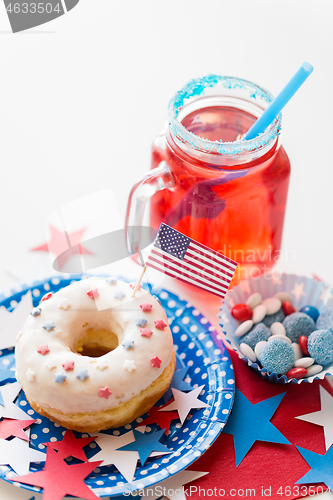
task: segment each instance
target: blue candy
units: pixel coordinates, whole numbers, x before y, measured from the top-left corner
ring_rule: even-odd
[[[285,340],[279,339],[275,339],[268,342],[262,348],[260,352],[260,361],[263,367],[267,369],[267,371],[271,373],[282,374],[287,373],[293,366],[295,361],[295,357],[294,350],[291,344]]]
[[[312,358],[314,358],[317,363],[323,366],[333,364],[333,332],[330,330],[322,330],[324,329],[315,331],[309,336],[308,341],[308,350]]]
[[[282,308],[274,314],[270,315],[266,315],[262,321],[268,328],[275,322],[283,322],[284,318],[285,318],[285,314]]]
[[[320,315],[317,321],[316,325],[317,329],[321,330],[322,329],[332,329],[333,327],[333,305],[331,305],[326,307]]]
[[[289,315],[284,319],[283,324],[286,330],[286,334],[292,342],[297,343],[299,340],[300,336],[304,335],[308,337],[315,329],[316,331],[316,326],[312,318],[306,314],[302,312],[296,312]]]
[[[257,343],[261,341],[267,341],[270,336],[271,336],[271,332],[269,328],[261,322],[261,323],[256,324],[248,333],[241,338],[241,342],[246,344],[248,345],[254,350]]]
[[[319,316],[319,312],[318,309],[312,306],[304,306],[304,307],[300,309],[300,312],[307,314],[308,316],[312,318],[314,322],[316,322]]]

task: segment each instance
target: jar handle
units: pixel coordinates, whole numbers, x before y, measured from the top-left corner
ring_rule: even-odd
[[[140,231],[133,230],[129,231],[129,228],[138,228],[142,227],[144,214],[147,203],[155,193],[164,189],[174,190],[175,180],[166,161],[161,161],[158,166],[138,180],[131,190],[128,201],[127,208],[125,226],[125,232],[131,255],[140,251],[139,242],[140,244]]]

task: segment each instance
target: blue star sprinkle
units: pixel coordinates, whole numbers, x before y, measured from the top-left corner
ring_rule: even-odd
[[[333,470],[332,466],[333,458],[333,446],[331,446],[324,455],[321,455],[300,447],[296,447],[311,468],[311,470],[305,474],[302,478],[297,481],[296,484],[303,483],[307,483],[311,484],[316,483],[324,483],[328,488],[333,489]]]
[[[122,344],[121,345],[127,349],[134,348],[134,342],[135,344],[134,340],[126,339],[122,342]]]
[[[230,416],[224,429],[225,433],[233,435],[236,461],[237,468],[256,440],[257,441],[270,442],[284,444],[291,444],[270,421],[278,406],[286,393],[275,396],[255,404],[253,404],[236,388],[234,405]]]
[[[147,324],[148,321],[145,318],[141,317],[137,317],[139,318],[135,318],[135,322],[136,326],[143,327]]]
[[[154,451],[159,452],[169,452],[169,449],[161,443],[159,441],[165,430],[156,431],[150,434],[144,434],[134,429],[133,430],[135,441],[124,446],[115,451],[138,451],[139,455],[142,467],[143,466],[150,454]]]
[[[87,370],[85,369],[82,369],[78,370],[78,374],[77,372],[76,378],[81,379],[79,380],[83,381],[88,378],[89,378],[89,375]]]
[[[120,300],[124,297],[125,297],[126,294],[123,291],[119,290],[120,291],[116,291],[113,296],[117,299]]]
[[[176,371],[175,371],[169,388],[163,396],[164,402],[166,403],[171,399],[172,395],[171,387],[179,390],[180,391],[189,391],[193,390],[193,387],[188,383],[184,381],[184,379],[188,370],[188,367],[182,367],[184,368],[176,369]]]
[[[67,376],[61,373],[58,373],[54,375],[54,382],[59,382],[57,383],[64,384],[62,383],[66,380]]]
[[[34,318],[35,317],[41,314],[42,310],[40,307],[35,307],[37,308],[32,309],[30,313],[30,316],[31,314]]]
[[[111,285],[112,285],[117,283],[117,278],[115,277],[110,277],[106,279],[106,282]]]
[[[45,330],[50,331],[54,329],[55,329],[55,325],[54,322],[48,321],[43,324],[42,328],[47,329]]]
[[[1,382],[9,380],[16,380],[15,373],[14,371],[10,370],[6,370],[0,369],[0,382]],[[1,401],[0,399],[0,403],[1,405]]]

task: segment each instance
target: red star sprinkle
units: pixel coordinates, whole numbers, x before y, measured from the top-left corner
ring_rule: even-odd
[[[74,366],[75,362],[73,361],[65,361],[62,365],[62,367],[66,370],[64,371],[69,371],[74,369]]]
[[[41,302],[45,301],[49,299],[53,296],[53,292],[48,292],[48,293],[44,295],[40,301]]]
[[[148,303],[144,303],[140,305],[140,309],[141,308],[143,312],[151,312],[151,310],[153,306],[153,305]]]
[[[167,326],[167,324],[162,320],[156,320],[154,321],[155,325],[155,328],[159,330],[164,330]]]
[[[38,346],[37,351],[39,353],[43,355],[43,356],[47,354],[47,353],[51,351],[50,350],[48,347],[48,345],[40,345],[42,346]]]
[[[149,416],[144,420],[136,426],[148,425],[153,423],[157,423],[161,429],[165,429],[165,434],[169,434],[168,433],[171,423],[171,421],[175,419],[179,419],[179,415],[176,410],[172,410],[167,412],[158,411],[170,405],[172,402],[168,402],[167,404],[160,407],[155,406],[149,410]]]
[[[130,283],[130,286],[133,290],[135,288],[136,284],[137,283]],[[138,288],[139,291],[141,288],[141,283]]]
[[[0,439],[6,439],[13,436],[23,439],[21,440],[29,441],[28,437],[23,431],[37,420],[21,420],[5,419],[0,422]]]
[[[99,391],[99,397],[104,397],[102,398],[108,399],[109,397],[112,393],[106,385],[104,388],[100,388]]]
[[[161,360],[156,356],[152,358],[151,359],[151,366],[154,367],[160,368],[161,362]]]
[[[97,298],[99,295],[98,289],[97,288],[95,289],[90,289],[87,293],[88,296],[93,299]]]
[[[141,335],[141,336],[145,337],[150,338],[150,336],[154,333],[148,328],[142,328],[144,329],[140,329]]]
[[[42,443],[52,448],[52,449],[58,451],[57,456],[62,459],[64,459],[71,456],[80,460],[87,462],[87,458],[82,448],[87,445],[93,441],[97,437],[76,438],[74,434],[71,430],[67,430],[62,440],[55,442]]]
[[[43,500],[60,500],[66,495],[70,495],[83,498],[87,500],[100,500],[84,482],[84,479],[97,467],[103,462],[101,461],[90,462],[72,465],[68,465],[65,461],[60,458],[56,452],[49,445],[47,448],[47,455],[44,470],[13,478],[11,480],[43,488]]]

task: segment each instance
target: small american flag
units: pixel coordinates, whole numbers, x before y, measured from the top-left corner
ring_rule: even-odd
[[[196,286],[202,289],[224,298],[235,272],[237,266],[236,262],[205,246],[195,241],[162,222],[152,248],[147,260],[146,265],[162,272],[167,275]]]

